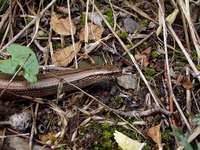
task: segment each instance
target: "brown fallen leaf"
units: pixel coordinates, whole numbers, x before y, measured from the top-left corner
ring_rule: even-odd
[[[184,76],[180,74],[176,77],[176,85],[181,86],[181,82],[183,81]]]
[[[150,46],[149,48],[147,48],[140,53],[139,53],[135,55],[135,58],[138,62],[139,60],[141,64],[146,68],[149,64],[149,56],[151,52],[151,51],[152,50]]]
[[[147,56],[148,55],[138,53],[138,54],[135,55],[135,59],[141,63],[143,67],[144,65],[145,69],[149,64],[149,60]]]
[[[48,142],[46,141],[51,141],[52,144],[56,139],[56,134],[53,132],[49,132],[45,134],[39,134],[39,139],[44,143]]]
[[[93,40],[97,41],[97,40],[101,39],[103,31],[104,31],[103,27],[102,27],[98,25],[92,24],[94,23],[89,23],[88,26],[88,40]],[[85,36],[86,32],[85,34],[86,30],[85,27],[83,27],[80,32],[79,35],[79,37],[80,41],[84,41],[85,40]]]
[[[67,35],[65,36],[70,35],[71,35],[71,27],[74,35],[76,31],[76,28],[73,22],[71,20],[71,25],[70,27],[70,22],[69,18],[61,18],[61,19],[55,14],[53,14],[51,18],[51,20],[50,24],[53,30],[57,33],[61,35]]]
[[[142,54],[149,56],[152,50],[152,49],[153,48],[150,47],[146,48],[146,49],[142,51]]]
[[[192,88],[193,86],[191,81],[189,77],[190,76],[184,76],[181,82],[182,86],[187,90],[193,89]]]
[[[152,127],[148,130],[147,134],[158,146],[159,150],[162,150],[163,148],[161,141],[161,137],[160,130],[161,123],[157,125],[153,127]]]
[[[74,47],[73,46],[73,45],[71,45],[67,47],[61,49],[57,49],[57,51],[53,54],[52,59],[52,63],[56,65],[57,66],[65,66],[69,64],[73,59],[75,56],[80,50],[81,46],[81,42],[78,42],[74,44]],[[75,47],[75,50],[74,48]]]

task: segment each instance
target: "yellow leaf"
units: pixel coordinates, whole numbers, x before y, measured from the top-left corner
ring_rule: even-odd
[[[121,132],[115,131],[114,136],[114,138],[122,150],[142,150],[142,149],[146,143],[141,143],[136,140],[134,140],[123,134]]]
[[[172,24],[175,20],[177,15],[178,15],[179,10],[176,8],[172,13],[167,16],[166,21],[168,23],[170,24],[168,25],[172,25]],[[162,29],[162,23],[160,23],[160,24],[156,31],[157,36],[161,33]]]
[[[166,21],[167,22],[171,25],[172,25],[172,24],[175,20],[177,15],[178,15],[179,10],[176,8],[171,14],[167,16]]]

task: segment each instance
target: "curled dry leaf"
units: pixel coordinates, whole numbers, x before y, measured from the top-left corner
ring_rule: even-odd
[[[176,85],[182,85],[186,90],[190,90],[193,86],[191,81],[189,77],[190,76],[185,76],[180,74],[180,76],[179,74],[176,80]]]
[[[102,34],[104,30],[101,26],[93,24],[94,23],[89,23],[88,26],[88,40],[93,40],[97,41],[97,40],[101,39],[102,35]],[[86,32],[85,34],[86,30],[85,27],[83,27],[80,32],[79,35],[79,37],[80,41],[84,41],[85,40],[85,36]]]
[[[159,124],[155,126],[150,128],[147,133],[147,134],[158,146],[159,150],[160,150],[164,149],[161,147],[163,147],[161,142],[161,138],[160,129],[161,124]]]
[[[41,134],[41,136],[39,133],[39,139],[44,143],[46,143],[48,141],[52,142],[51,143],[56,140],[56,134],[53,132],[49,132],[45,134]]]
[[[141,64],[146,68],[149,64],[149,56],[151,52],[151,47],[150,47],[146,49],[140,54],[141,53],[139,53],[135,55],[135,58],[138,62],[139,60]]]
[[[73,59],[75,56],[80,50],[81,46],[81,42],[78,42],[74,44],[74,48],[73,45],[71,45],[67,47],[61,49],[57,49],[57,51],[53,54],[52,59],[53,64],[55,64],[57,66],[65,66],[69,64]]]
[[[182,86],[187,90],[189,90],[193,87],[192,84],[191,80],[190,80],[189,76],[184,76],[181,82]]]
[[[73,22],[71,20],[71,25],[70,27],[70,22],[69,18],[61,18],[61,19],[55,14],[53,14],[51,18],[51,20],[50,24],[53,30],[57,33],[61,35],[67,35],[65,36],[70,35],[71,35],[71,27],[74,35],[76,31],[76,28]]]

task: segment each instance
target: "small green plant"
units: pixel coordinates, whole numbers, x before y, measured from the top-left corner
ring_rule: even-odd
[[[184,63],[188,63],[187,60],[179,48],[178,47],[174,54],[174,57],[176,61],[180,62],[186,64]]]
[[[118,36],[122,39],[126,39],[128,37],[128,33],[125,31],[120,31],[118,34]]]
[[[200,125],[200,113],[198,113],[198,115],[197,113],[193,119],[193,123],[194,122],[198,125]]]
[[[122,104],[123,102],[123,98],[120,96],[116,96],[115,95],[114,100],[117,104]]]
[[[141,26],[146,27],[148,26],[149,22],[147,19],[143,19],[142,23],[141,21]]]
[[[196,65],[197,70],[199,70],[200,72],[200,64]]]
[[[184,147],[186,150],[193,150],[193,148],[189,142],[187,141],[187,137],[182,133],[181,132],[179,129],[172,127],[173,132],[172,133],[177,139]]]
[[[109,24],[112,26],[114,25],[113,16],[113,12],[111,8],[108,8],[106,12],[105,11],[106,18]]]
[[[23,71],[23,75],[26,80],[30,83],[32,84],[36,82],[37,82],[37,75],[39,72],[39,66],[38,61],[34,52],[28,47],[19,45],[20,44],[11,44],[7,49],[7,51],[11,54],[11,58],[6,60],[1,60],[0,63],[0,71],[7,74],[12,74],[13,76],[20,67],[21,67]]]
[[[191,54],[192,59],[193,61],[197,61],[198,60],[198,56],[196,51],[194,49]]]
[[[154,68],[146,68],[145,71],[145,76],[148,78],[153,78],[156,74],[157,73]]]
[[[151,53],[151,57],[154,59],[158,58],[160,55],[160,53],[155,50],[154,49]]]
[[[82,13],[81,12],[80,21],[80,25],[83,27],[85,24],[86,15]]]

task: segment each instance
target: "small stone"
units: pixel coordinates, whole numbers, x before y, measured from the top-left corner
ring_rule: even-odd
[[[129,17],[126,17],[123,22],[125,30],[129,33],[134,33],[138,30],[140,26],[136,21]]]
[[[150,22],[148,26],[148,28],[150,28],[151,29],[156,27],[156,24],[154,22]]]
[[[122,87],[126,89],[135,89],[137,86],[137,80],[136,75],[130,74],[126,74],[124,75],[123,75],[117,78],[117,83]]]
[[[26,111],[18,114],[15,114],[11,116],[10,117],[9,119],[10,125],[13,126],[11,127],[20,131],[24,131],[30,127],[31,123],[31,113]]]
[[[102,26],[102,22],[103,20],[101,16],[97,13],[88,13],[88,15],[90,19],[93,23],[97,25]]]

